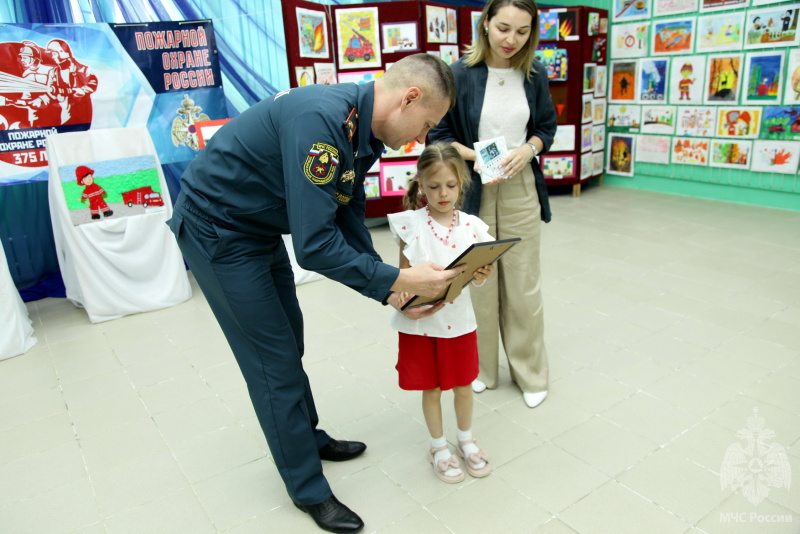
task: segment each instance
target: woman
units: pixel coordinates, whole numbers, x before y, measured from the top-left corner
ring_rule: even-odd
[[[556,115],[549,93],[545,68],[534,58],[538,40],[538,12],[534,0],[489,0],[478,22],[479,36],[463,58],[452,65],[457,85],[457,104],[430,133],[431,140],[451,141],[471,167],[473,184],[464,202],[464,212],[476,214],[489,225],[491,233],[498,239],[518,236],[524,239],[500,260],[496,276],[491,276],[484,287],[473,292],[473,304],[477,319],[481,375],[472,383],[475,393],[498,386],[499,336],[507,354],[512,379],[521,389],[525,403],[532,408],[539,405],[547,396],[548,380],[548,360],[543,338],[543,313],[540,279],[540,249],[541,219],[548,223],[551,217],[545,181],[535,156],[547,152],[552,143],[556,128]],[[482,185],[473,148],[475,142],[503,136],[510,151],[503,161],[504,177]]]

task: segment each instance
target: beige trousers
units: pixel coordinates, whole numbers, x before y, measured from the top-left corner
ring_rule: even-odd
[[[494,271],[482,287],[470,290],[476,316],[480,363],[480,378],[491,390],[498,386],[499,344],[501,339],[509,362],[511,378],[525,394],[545,391],[548,386],[548,360],[544,340],[544,327],[540,269],[541,211],[532,170],[528,165],[523,172],[498,185],[483,187],[480,211],[480,218],[489,225],[491,234],[498,239],[521,237],[522,241],[516,245],[500,259]]]

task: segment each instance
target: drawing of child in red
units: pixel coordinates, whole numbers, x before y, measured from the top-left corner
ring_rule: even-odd
[[[103,199],[107,194],[104,189],[94,182],[93,170],[85,166],[77,166],[76,171],[77,185],[84,185],[85,187],[81,197],[81,202],[89,201],[90,211],[92,219],[100,219],[99,211],[102,211],[104,217],[109,217],[114,214]]]

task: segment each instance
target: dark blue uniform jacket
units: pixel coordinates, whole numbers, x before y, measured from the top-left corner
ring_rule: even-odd
[[[364,224],[366,201],[363,183],[365,174],[382,152],[384,145],[371,134],[374,86],[370,84],[315,85],[282,92],[255,105],[222,127],[190,165],[181,180],[181,192],[217,225],[227,230],[268,238],[291,233],[297,264],[348,286],[375,300],[383,299],[398,276],[399,270],[383,263],[374,249],[370,235]],[[356,130],[351,140],[348,135],[347,119],[354,107],[357,111],[351,118]]]

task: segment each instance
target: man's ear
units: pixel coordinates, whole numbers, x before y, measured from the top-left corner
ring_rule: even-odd
[[[421,90],[417,87],[410,87],[406,92],[403,99],[403,107],[407,107],[413,103],[421,101],[422,94]]]

